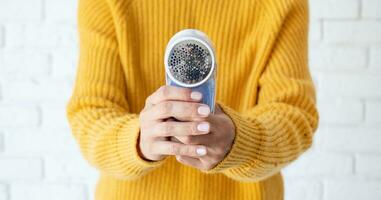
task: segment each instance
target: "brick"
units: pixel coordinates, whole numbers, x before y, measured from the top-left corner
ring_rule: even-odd
[[[284,172],[288,174],[288,176],[295,177],[310,177],[331,176],[329,177],[335,176],[339,176],[344,177],[347,175],[352,173],[353,169],[353,160],[350,155],[346,155],[327,153],[320,153],[309,151],[301,156],[301,157],[285,169]]]
[[[357,0],[312,0],[308,2],[310,2],[311,18],[318,19],[350,19],[357,18],[359,15],[359,1]]]
[[[28,24],[25,28],[25,45],[29,47],[48,48],[53,48],[61,47],[59,48],[65,47],[76,48],[78,43],[77,40],[77,33],[75,25],[47,24]]]
[[[2,90],[2,85],[0,80],[0,100],[1,102],[3,97]],[[1,55],[1,50],[0,53]],[[1,105],[1,104],[0,103],[0,105]]]
[[[325,190],[324,200],[357,200],[361,199],[372,200],[377,200],[381,199],[381,183],[372,181],[356,181],[349,179],[350,180],[336,181],[328,181],[324,185],[324,192]]]
[[[368,75],[359,73],[357,74],[335,74],[329,73],[331,74],[322,74],[319,78],[318,83],[319,81],[319,86],[320,91],[326,95],[331,96],[351,97],[360,98],[381,98],[381,92],[380,88],[381,82],[381,75]]]
[[[381,18],[381,14],[380,10],[381,6],[381,1],[377,0],[362,0],[362,16],[366,18],[370,18],[379,19]]]
[[[366,103],[366,122],[372,123],[379,124],[381,123],[381,102],[379,101],[370,101]]]
[[[66,103],[71,95],[71,87],[69,82],[58,81],[49,79],[39,79],[38,81],[22,80],[15,82],[5,82],[3,88],[3,97],[5,101],[22,103],[27,102],[33,102],[38,103],[47,102],[56,103],[54,102]]]
[[[352,152],[361,153],[381,153],[381,135],[379,129],[375,127],[354,127],[340,128],[328,127],[326,128],[321,128],[317,134],[321,134],[322,139],[321,148],[324,150],[331,152],[343,152],[354,153]]]
[[[336,99],[338,100],[330,99],[332,100],[324,99],[325,100],[318,99],[318,107],[320,116],[320,120],[321,124],[358,124],[364,120],[364,106],[362,102],[357,100],[348,100]]]
[[[77,0],[68,0],[64,1],[58,0],[50,0],[45,2],[45,12],[46,20],[50,22],[51,21],[67,21],[72,22],[76,20],[77,8]]]
[[[2,132],[0,132],[0,153],[4,151],[4,136]]]
[[[0,127],[4,128],[13,127],[35,127],[39,124],[40,116],[39,112],[35,106],[22,105],[8,104],[0,104]]]
[[[359,21],[326,21],[323,26],[324,36],[324,40],[330,43],[341,44],[368,44],[381,43],[381,21],[369,21],[361,20],[363,21],[357,20]]]
[[[70,184],[72,185],[55,183],[38,184],[16,183],[17,184],[12,184],[10,194],[13,200],[23,200],[27,199],[46,200],[82,200],[86,199],[86,190],[85,186],[77,184]]]
[[[314,69],[334,70],[341,69],[354,69],[365,68],[367,65],[367,52],[365,48],[340,46],[339,47],[331,46],[326,46],[321,45],[315,46],[310,50],[310,67]]]
[[[285,200],[321,200],[322,186],[322,184],[316,181],[308,180],[308,181],[301,179],[297,179],[293,178],[291,179],[285,179]]]
[[[52,75],[54,78],[63,79],[67,79],[74,80],[75,75],[78,62],[78,57],[79,53],[77,48],[73,49],[67,48],[63,49],[62,49],[54,51],[52,57]]]
[[[7,158],[1,157],[0,160],[0,181],[29,180],[38,180],[42,178],[43,166],[42,162],[40,159],[34,158]]]
[[[14,50],[16,51],[4,51],[2,54],[2,59],[0,59],[0,76],[6,77],[9,79],[10,77],[19,79],[31,77],[35,77],[44,76],[48,75],[50,68],[50,64],[48,55],[40,52],[33,51]]]
[[[310,42],[319,41],[322,39],[322,22],[319,20],[311,20],[309,28],[309,40]]]
[[[68,181],[79,180],[77,181],[86,180],[91,180],[95,181],[98,174],[97,170],[89,165],[84,159],[79,152],[75,154],[65,154],[59,157],[53,156],[46,157],[45,162],[45,172],[46,180],[57,181]]]
[[[8,200],[8,193],[6,185],[0,184],[0,200]]]
[[[25,156],[58,155],[63,155],[67,154],[71,155],[76,154],[80,155],[79,149],[75,141],[70,132],[63,132],[58,129],[47,130],[31,129],[19,129],[15,130],[9,130],[4,134],[6,143],[4,154],[8,156]],[[36,142],[30,142],[32,141],[38,141]]]
[[[25,45],[25,27],[23,24],[15,23],[9,23],[4,25],[5,29],[4,31],[5,33],[5,37],[4,42],[6,47],[9,48],[15,47],[17,48],[24,47]]]
[[[373,48],[375,49],[371,49],[370,54],[370,66],[371,70],[376,71],[374,70],[381,71],[381,48]]]
[[[43,104],[41,105],[42,117],[42,128],[51,130],[52,129],[57,129],[68,130],[69,132],[69,126],[68,121],[66,117],[66,104],[58,104],[46,103],[48,104]]]
[[[0,21],[24,21],[22,22],[29,21],[37,21],[42,19],[42,0],[27,0],[29,1],[21,0],[2,0],[0,3],[1,12],[0,13]]]
[[[365,175],[373,178],[376,177],[381,177],[381,156],[379,155],[365,155],[361,154],[357,156],[356,155],[356,159],[355,172],[360,175]]]
[[[4,34],[4,30],[3,26],[0,25],[0,48],[4,46],[4,43],[5,39],[3,38],[5,38]]]

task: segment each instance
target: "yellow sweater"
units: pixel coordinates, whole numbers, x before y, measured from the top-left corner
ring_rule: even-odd
[[[204,199],[208,200],[239,199],[274,200],[283,199],[283,184],[280,170],[294,160],[310,146],[318,121],[318,116],[315,105],[315,91],[309,72],[307,59],[308,11],[307,0],[79,0],[80,59],[74,91],[67,108],[68,116],[73,133],[85,158],[100,171],[101,176],[96,189],[96,200],[148,199],[169,200]],[[144,105],[146,97],[166,82],[163,58],[166,45],[173,34],[185,28],[198,29],[206,33],[214,43],[218,62],[217,79],[217,100],[226,114],[231,117],[236,127],[236,136],[231,150],[222,162],[210,171],[204,172],[180,164],[172,156],[160,162],[148,162],[139,157],[137,150],[139,131],[139,123],[138,116]]]

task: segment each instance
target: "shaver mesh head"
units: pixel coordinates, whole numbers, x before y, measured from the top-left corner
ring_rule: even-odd
[[[176,44],[172,49],[169,55],[168,64],[169,71],[174,78],[179,81],[185,84],[194,84],[200,82],[206,78],[212,69],[212,61],[211,54],[206,46],[199,42],[195,40],[186,40]]]

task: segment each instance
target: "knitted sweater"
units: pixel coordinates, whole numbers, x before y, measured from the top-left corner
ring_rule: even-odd
[[[171,200],[204,199],[208,200],[239,199],[274,200],[283,199],[283,184],[280,170],[293,161],[311,145],[314,133],[318,123],[318,116],[315,103],[315,91],[308,68],[307,52],[308,20],[308,7],[307,0],[132,0],[79,0],[79,13],[78,21],[80,40],[80,59],[73,93],[67,108],[67,115],[74,135],[86,160],[100,171],[100,176],[95,195],[98,200],[146,199]],[[218,63],[216,100],[223,110],[233,121],[236,135],[231,149],[224,159],[211,170],[203,172],[179,163],[172,157],[156,162],[149,162],[139,156],[137,148],[140,129],[138,118],[148,96],[165,83],[165,70],[163,60],[166,44],[175,33],[186,28],[198,29],[206,33],[214,44]]]

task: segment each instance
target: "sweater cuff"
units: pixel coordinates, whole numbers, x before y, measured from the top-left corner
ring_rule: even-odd
[[[244,165],[248,160],[248,158],[252,157],[254,148],[253,138],[259,137],[255,130],[259,130],[260,125],[252,122],[246,119],[243,115],[229,107],[219,102],[220,107],[224,113],[230,117],[233,122],[235,126],[235,137],[231,148],[229,152],[222,161],[215,166],[215,167],[208,171],[205,172],[210,173],[214,173],[221,172],[225,170]]]
[[[136,172],[139,174],[147,172],[161,165],[165,160],[157,161],[148,161],[139,156],[138,147],[140,131],[140,126],[138,117],[134,117],[127,122],[122,129],[119,134],[118,139],[118,150],[123,161],[125,161],[127,170]]]

